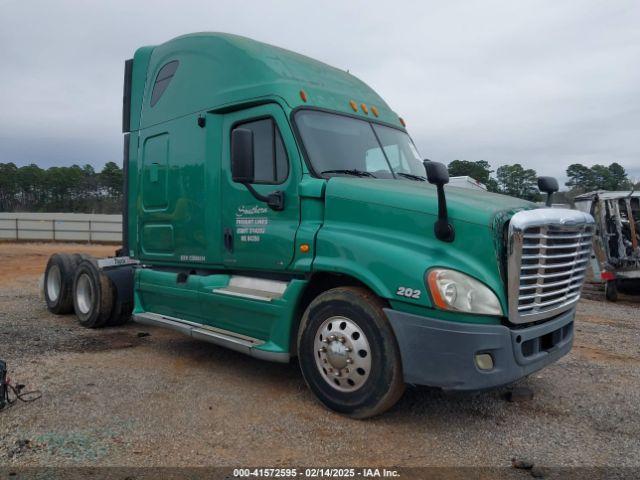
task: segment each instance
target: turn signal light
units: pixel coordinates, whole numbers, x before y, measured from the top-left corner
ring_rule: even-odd
[[[304,243],[300,245],[300,251],[303,253],[307,253],[310,251],[310,247],[309,244]]]
[[[433,299],[436,306],[442,309],[447,309],[448,305],[443,298],[439,288],[437,284],[437,271],[431,271],[427,277],[427,282],[429,287],[432,294]]]

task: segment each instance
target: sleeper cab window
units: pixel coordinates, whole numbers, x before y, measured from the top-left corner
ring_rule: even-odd
[[[175,60],[164,65],[158,73],[152,90],[150,105],[152,108],[159,101],[172,79],[179,65],[179,61]]]
[[[235,125],[234,128],[250,129],[253,133],[254,149],[254,183],[259,184],[280,184],[284,182],[288,176],[289,165],[286,152],[281,135],[277,126],[272,118],[266,118]]]

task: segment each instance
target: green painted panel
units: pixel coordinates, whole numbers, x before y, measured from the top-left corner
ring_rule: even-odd
[[[294,260],[291,265],[291,270],[307,272],[312,271],[313,260],[316,253],[316,235],[323,223],[324,219],[324,193],[327,180],[315,178],[305,175],[301,181],[299,186],[299,190],[301,210],[301,222],[296,234]],[[301,248],[304,245],[308,246],[310,250],[304,252]]]
[[[227,114],[224,117],[223,134],[221,191],[223,204],[222,217],[223,229],[229,229],[233,236],[233,251],[223,251],[223,263],[229,268],[237,270],[285,270],[293,259],[295,235],[300,221],[300,203],[298,193],[298,184],[302,174],[302,163],[286,116],[279,105],[272,103]],[[284,193],[285,207],[281,212],[268,207],[266,203],[256,199],[243,184],[233,182],[230,169],[230,146],[231,130],[239,123],[267,117],[275,121],[282,137],[289,163],[289,175],[282,184],[253,184],[254,188],[264,196],[279,190]],[[268,149],[272,148],[272,142],[268,142]]]
[[[174,234],[172,225],[163,225],[145,224],[142,229],[142,250],[143,254],[154,255],[172,255],[175,249]]]
[[[127,167],[128,175],[128,201],[124,204],[128,211],[128,240],[129,250],[128,254],[133,258],[139,258],[139,235],[138,228],[139,224],[138,213],[138,206],[141,201],[139,193],[139,177],[138,154],[139,132],[132,132],[129,137],[129,158]]]
[[[209,325],[226,330],[232,331],[268,342],[272,342],[271,346],[264,349],[274,351],[288,351],[292,332],[292,326],[296,321],[295,310],[302,291],[307,284],[305,280],[295,279],[291,280],[284,295],[280,298],[267,301],[250,299],[217,293],[213,290],[227,286],[230,277],[226,275],[210,275],[201,277],[200,284],[201,300],[205,322]]]
[[[150,58],[141,113],[141,129],[196,112],[215,109],[272,96],[282,98],[291,109],[300,106],[319,106],[347,113],[354,113],[349,102],[353,100],[359,105],[356,114],[363,117],[374,116],[370,109],[374,105],[378,112],[378,119],[401,127],[398,117],[378,94],[358,78],[345,71],[290,51],[240,36],[220,33],[196,33],[176,38],[154,47]],[[154,107],[150,106],[151,93],[159,71],[167,62],[179,60],[178,69],[162,97]],[[307,93],[307,102],[303,101],[300,95],[301,88]],[[362,102],[368,106],[367,113],[359,106]],[[136,56],[141,56],[148,52],[146,48]],[[136,95],[142,91],[137,83]]]
[[[169,136],[166,132],[158,135],[145,138],[143,149],[142,178],[142,202],[144,210],[165,210],[167,207],[167,186],[168,166],[169,144]]]
[[[214,292],[214,290],[226,287],[231,276],[223,274],[201,275],[189,275],[185,283],[178,283],[178,273],[139,268],[136,272],[136,288],[134,313],[151,312],[212,326],[252,337],[267,342],[259,348],[267,351],[288,353],[296,319],[295,314],[299,298],[308,281],[297,279],[291,280],[282,298],[266,301],[243,298]]]
[[[136,273],[137,292],[135,313],[152,312],[199,323],[203,322],[202,310],[199,295],[201,276],[188,276],[186,282],[179,284],[177,273],[173,272],[166,272],[147,269],[139,269]]]
[[[424,308],[432,307],[425,281],[427,269],[438,266],[455,269],[466,273],[488,285],[500,299],[504,312],[507,308],[505,287],[500,272],[500,261],[495,245],[502,240],[501,226],[492,221],[508,206],[515,208],[530,208],[530,203],[482,192],[470,192],[447,188],[447,199],[452,222],[456,231],[455,241],[449,244],[434,238],[433,226],[437,216],[437,203],[435,189],[424,183],[394,180],[390,181],[349,178],[333,178],[326,187],[324,223],[316,238],[316,255],[313,265],[314,271],[325,271],[349,274],[361,280],[381,297]],[[395,294],[400,286],[420,290],[419,298],[408,299]],[[463,314],[451,314],[449,319],[463,321],[477,321]],[[440,318],[438,311],[423,310],[426,314]]]
[[[218,156],[214,153],[219,150],[213,132],[210,139],[206,138],[210,131],[198,126],[196,115],[168,122],[162,126],[146,129],[140,132],[142,154],[137,153],[136,158],[142,158],[131,171],[138,182],[132,189],[131,196],[138,199],[133,217],[137,219],[137,231],[141,245],[138,253],[139,259],[164,264],[197,265],[219,263],[219,231],[215,231],[220,205],[216,198],[219,191],[216,184],[219,169]],[[172,231],[173,247],[159,248],[159,244],[167,238],[169,231]],[[162,233],[163,238],[153,238],[153,233]],[[214,132],[216,122],[212,119],[211,124]],[[160,160],[163,153],[166,161]]]
[[[135,53],[132,74],[131,99],[130,126],[131,132],[134,132],[140,128],[140,119],[142,107],[144,90],[147,79],[147,75],[150,57],[155,47],[149,46],[138,48]]]

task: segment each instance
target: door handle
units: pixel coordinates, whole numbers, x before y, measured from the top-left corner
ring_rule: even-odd
[[[233,232],[231,228],[225,228],[224,231],[224,246],[228,253],[233,253]]]

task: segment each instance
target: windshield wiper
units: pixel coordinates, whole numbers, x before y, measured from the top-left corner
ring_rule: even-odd
[[[403,177],[418,181],[426,181],[426,178],[422,176],[411,174],[400,172],[393,172],[397,175],[399,175]]]
[[[321,172],[321,174],[328,174],[332,173],[345,174],[352,175],[360,177],[367,177],[378,178],[371,173],[367,171],[363,171],[355,169],[335,169],[333,170],[326,170]]]

